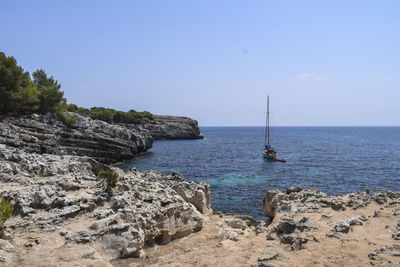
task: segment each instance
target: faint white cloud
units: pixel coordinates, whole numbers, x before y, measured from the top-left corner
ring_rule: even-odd
[[[382,82],[383,81],[387,81],[389,80],[389,76],[386,75],[381,73],[369,73],[368,72],[360,74],[367,79],[373,81],[378,81]]]
[[[331,80],[324,76],[316,73],[303,73],[299,74],[294,77],[294,81],[298,83],[305,82],[307,82],[314,81],[327,83],[332,81]]]

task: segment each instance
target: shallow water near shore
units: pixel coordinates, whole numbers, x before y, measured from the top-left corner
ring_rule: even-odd
[[[150,151],[124,163],[121,167],[125,169],[136,167],[140,170],[153,169],[168,174],[173,171],[178,171],[184,174],[186,180],[205,181],[211,184],[213,210],[251,215],[259,219],[263,219],[262,206],[262,199],[266,191],[272,189],[284,189],[293,185],[311,186],[330,194],[346,193],[363,190],[368,188],[386,189],[400,191],[400,127],[273,127],[271,133],[271,143],[278,151],[278,157],[286,159],[286,163],[266,161],[261,154],[264,143],[264,127],[201,127],[201,132],[206,137],[202,140],[178,140],[156,141]]]

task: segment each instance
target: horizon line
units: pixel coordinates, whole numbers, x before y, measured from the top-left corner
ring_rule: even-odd
[[[269,126],[272,128],[277,127],[400,127],[400,125],[277,125],[273,126]],[[264,127],[266,126],[260,125],[199,125],[199,127]]]

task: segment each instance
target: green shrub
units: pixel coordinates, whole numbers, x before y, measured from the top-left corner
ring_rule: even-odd
[[[113,123],[136,124],[143,124],[150,123],[154,122],[154,118],[152,114],[146,111],[144,112],[136,112],[135,110],[131,110],[127,112],[119,111],[112,109],[101,107],[92,107],[89,112],[89,117],[100,120],[105,121],[109,123]]]
[[[12,57],[8,57],[2,52],[0,52],[0,114],[14,113],[18,114],[43,113],[52,112],[58,114],[61,120],[65,122],[65,112],[75,112],[83,116],[88,116],[94,119],[97,119],[111,123],[138,124],[154,123],[154,119],[152,114],[146,111],[137,113],[134,109],[127,112],[101,107],[94,107],[90,109],[82,108],[74,104],[66,104],[66,100],[64,97],[64,92],[60,90],[61,86],[52,76],[48,77],[46,73],[42,68],[32,73],[32,77],[22,67],[17,65],[17,61]]]
[[[77,111],[76,109],[76,113],[77,113],[82,116],[87,116],[85,117],[89,116],[89,109],[81,107],[78,107]]]
[[[1,199],[0,204],[0,234],[3,230],[5,221],[11,217],[12,215],[13,210],[13,206],[9,203],[9,201],[5,199]]]
[[[77,112],[78,110],[78,106],[74,104],[70,103],[71,104],[66,104],[66,110],[69,112]]]
[[[67,115],[66,114],[65,123],[67,126],[71,126],[77,123],[77,119],[76,115]]]
[[[118,173],[111,171],[105,170],[103,170],[98,173],[98,177],[97,180],[101,180],[103,184],[104,190],[107,192],[112,193],[112,188],[115,188],[117,184],[118,178],[119,177]]]
[[[113,118],[115,111],[116,110],[111,109],[107,109],[103,107],[94,107],[89,110],[89,115],[92,119],[96,119],[108,122],[109,123],[113,122]]]

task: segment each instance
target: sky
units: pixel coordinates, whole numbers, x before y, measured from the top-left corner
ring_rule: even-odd
[[[31,73],[40,67],[60,82],[68,102],[84,107],[103,106],[125,111],[132,109],[159,114],[180,115],[194,118],[203,126],[261,126],[265,123],[266,96],[270,94],[272,126],[400,126],[400,0],[372,0],[234,1],[178,0],[142,1],[43,1],[0,0],[0,51],[16,58],[18,64]]]

